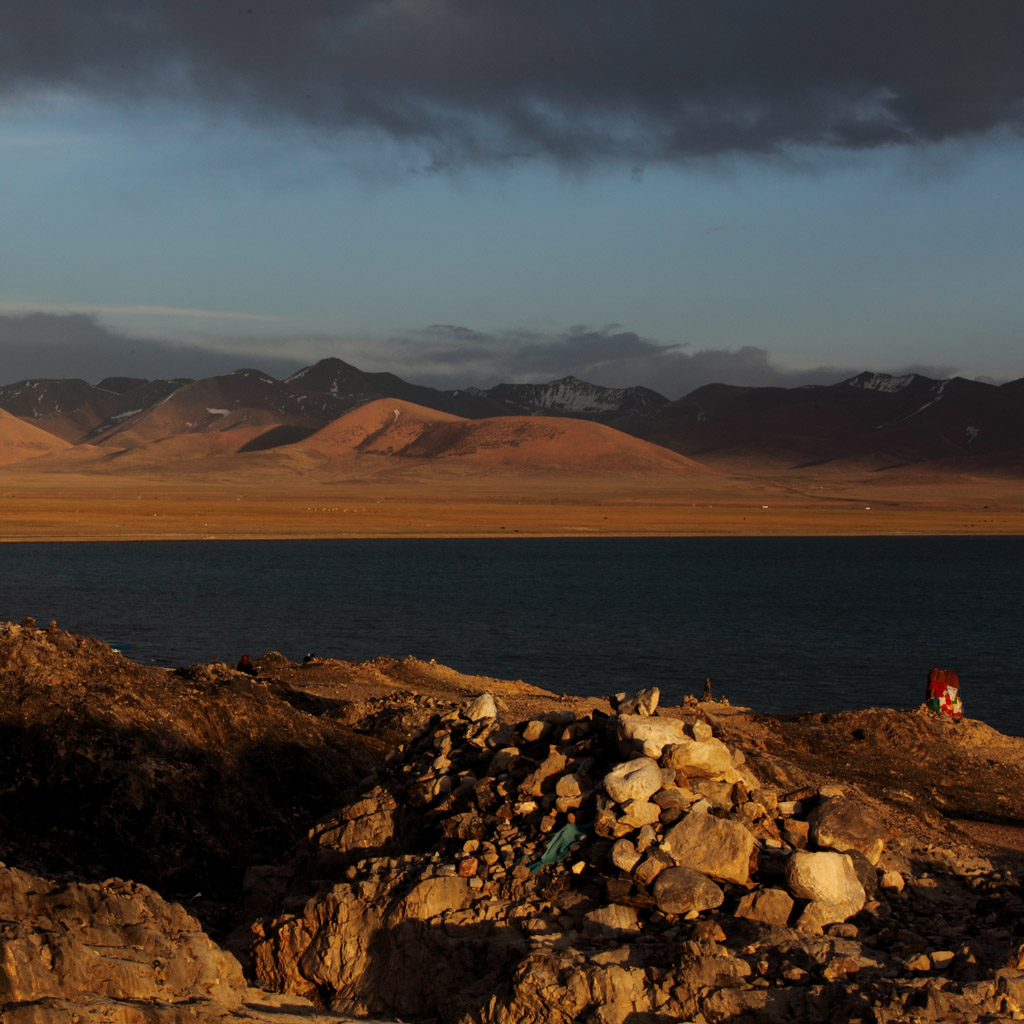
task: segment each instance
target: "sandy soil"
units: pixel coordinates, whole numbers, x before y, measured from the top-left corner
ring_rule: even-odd
[[[61,480],[39,482],[0,480],[0,541],[67,541],[447,537],[674,537],[918,535],[1018,535],[1024,533],[1024,494],[1015,502],[987,503],[987,494],[964,488],[940,501],[937,496],[843,497],[816,500],[729,480],[715,489],[705,485],[685,493],[623,494],[616,481],[591,482],[560,495],[554,486],[542,488],[523,481],[516,492],[509,484],[449,496],[428,485],[400,490],[394,487],[300,487],[176,486],[165,481]]]
[[[590,536],[726,536],[1024,534],[1024,480],[843,473],[742,473],[739,468],[677,477],[612,474],[574,477],[564,473],[507,473],[454,476],[421,472],[398,479],[354,480],[268,473],[247,479],[233,474],[46,472],[0,467],[0,541],[42,541],[408,537]]]

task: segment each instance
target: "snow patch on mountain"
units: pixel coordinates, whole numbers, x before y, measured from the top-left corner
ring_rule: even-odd
[[[557,414],[570,416],[593,417],[653,411],[667,402],[665,398],[643,387],[609,388],[593,384],[571,375],[545,384],[501,384],[489,389],[467,388],[465,394],[496,400],[518,412],[533,415]]]
[[[912,374],[898,376],[882,373],[874,373],[866,372],[849,379],[845,382],[848,386],[888,393],[895,393],[901,391],[913,383],[916,375]]]

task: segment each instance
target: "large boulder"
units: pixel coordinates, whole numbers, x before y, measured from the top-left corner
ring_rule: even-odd
[[[749,879],[750,860],[755,846],[754,836],[741,824],[717,818],[707,813],[691,813],[667,832],[661,847],[678,865],[689,867],[713,879],[745,885]]]
[[[689,741],[685,728],[684,723],[674,718],[627,714],[620,714],[618,718],[618,733],[620,740],[652,758],[659,758],[665,746]]]
[[[619,804],[624,804],[631,800],[646,801],[663,786],[663,774],[657,763],[649,757],[640,757],[617,765],[605,775],[603,782],[604,788],[608,795]]]
[[[787,886],[794,897],[828,905],[815,915],[822,924],[845,920],[862,910],[866,898],[864,889],[859,880],[851,858],[842,853],[827,851],[796,851],[788,860],[785,871]]]
[[[661,753],[661,763],[665,766],[681,772],[690,778],[725,778],[734,768],[733,756],[727,746],[721,741],[713,737],[697,740],[685,736],[665,746]]]
[[[884,848],[887,831],[885,826],[861,804],[849,799],[838,797],[823,801],[809,816],[810,836],[819,847],[840,852],[855,850],[863,854],[873,866],[877,866]]]
[[[735,912],[736,917],[782,926],[786,924],[794,906],[794,901],[788,893],[779,888],[763,888],[747,894],[741,898]]]
[[[667,868],[660,872],[654,880],[652,888],[652,894],[659,910],[668,914],[685,914],[693,911],[698,912],[720,906],[724,900],[724,894],[721,888],[705,875],[691,868],[680,866]]]

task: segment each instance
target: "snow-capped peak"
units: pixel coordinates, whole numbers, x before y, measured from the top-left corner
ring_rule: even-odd
[[[895,393],[901,391],[913,383],[915,379],[914,374],[898,376],[882,373],[875,373],[865,372],[845,381],[849,386],[889,393]]]

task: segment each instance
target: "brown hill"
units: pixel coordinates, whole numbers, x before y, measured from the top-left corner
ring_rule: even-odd
[[[112,428],[159,402],[183,384],[182,380],[159,380],[149,381],[131,378],[107,378],[96,386],[79,379],[44,379],[24,380],[0,387],[0,408],[74,444],[90,439],[98,433]]]
[[[181,434],[220,432],[238,427],[260,426],[268,430],[282,426],[295,426],[314,429],[328,422],[351,406],[352,402],[330,394],[320,394],[311,397],[294,393],[273,378],[257,370],[241,369],[231,373],[196,381],[180,387],[162,401],[91,438],[94,443],[125,449]]]
[[[566,471],[577,473],[646,473],[691,474],[704,468],[688,458],[597,423],[563,418],[541,417],[497,417],[481,420],[469,420],[391,399],[375,401],[346,414],[289,449],[297,454],[335,459],[356,458],[368,464],[371,456],[379,468],[388,456],[395,469],[406,461],[479,472],[512,471],[518,473]]]
[[[45,430],[24,421],[0,408],[0,465],[10,465],[69,448],[70,443]]]

